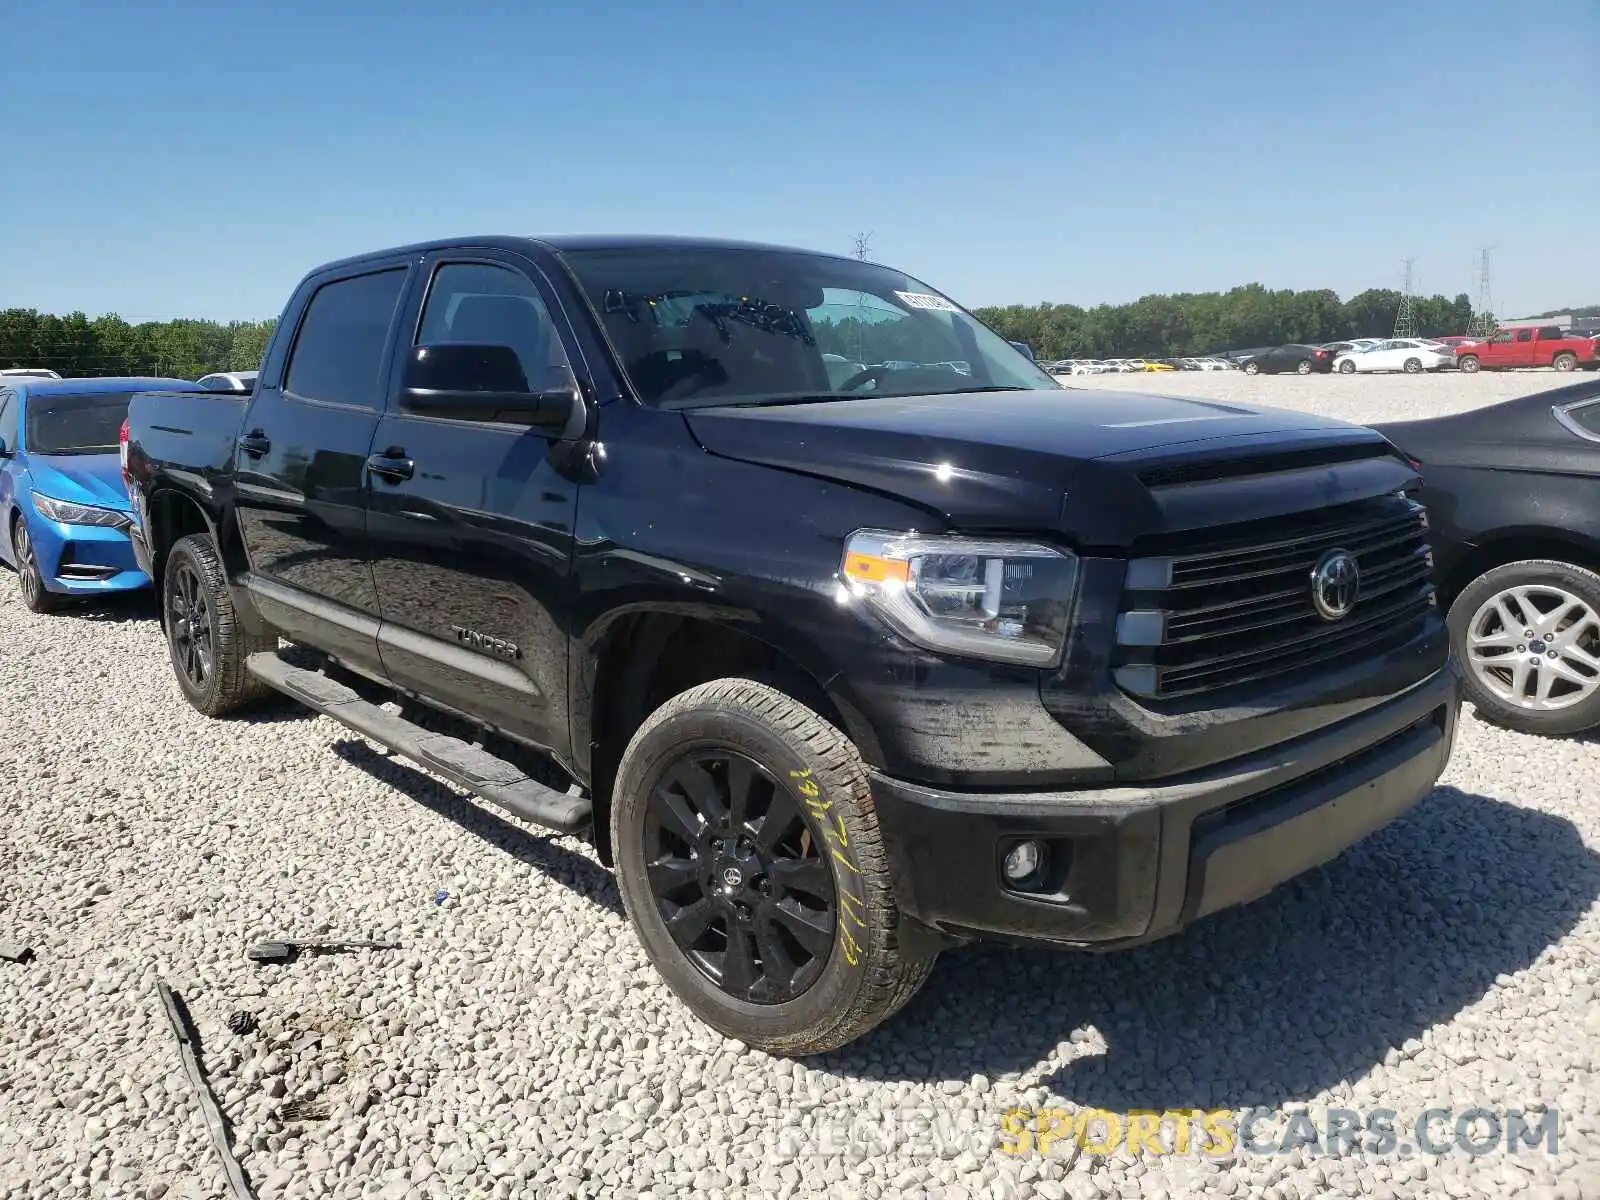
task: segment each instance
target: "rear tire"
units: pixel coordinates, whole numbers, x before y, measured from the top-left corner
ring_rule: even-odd
[[[1309,360],[1301,360],[1296,367],[1296,373],[1303,376],[1311,373],[1312,365]]]
[[[1600,658],[1600,575],[1573,564],[1551,560],[1522,560],[1491,569],[1470,583],[1452,603],[1448,616],[1452,653],[1461,667],[1466,695],[1484,720],[1514,731],[1547,736],[1567,736],[1600,724],[1600,668],[1589,665]]]
[[[1353,361],[1345,360],[1339,364],[1339,370],[1341,374],[1352,374],[1356,372],[1356,365]]]
[[[1408,358],[1404,363],[1403,368],[1405,373],[1412,374],[1422,373],[1423,367],[1422,362],[1416,358]]]
[[[248,673],[244,663],[251,653],[277,649],[276,636],[251,636],[244,631],[237,618],[222,563],[208,536],[191,534],[179,540],[168,553],[163,575],[162,606],[169,654],[180,688],[192,707],[210,718],[226,715],[273,694],[269,686]]]
[[[901,945],[893,886],[865,765],[852,742],[812,709],[773,687],[747,678],[726,678],[697,686],[668,701],[644,721],[622,757],[613,794],[611,833],[621,898],[646,952],[669,986],[700,1019],[732,1038],[777,1055],[810,1055],[838,1049],[887,1020],[916,994],[932,969],[936,954]]]
[[[1471,355],[1465,355],[1460,358],[1457,365],[1459,370],[1465,373],[1475,373],[1479,371],[1481,366],[1480,360],[1477,356]]]
[[[1570,372],[1576,369],[1578,362],[1576,355],[1570,352],[1562,352],[1555,356],[1552,365],[1557,372]]]

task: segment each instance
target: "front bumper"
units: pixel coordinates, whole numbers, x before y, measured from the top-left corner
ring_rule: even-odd
[[[988,939],[1110,949],[1156,939],[1223,908],[1247,902],[1338,854],[1427,796],[1447,763],[1454,740],[1460,699],[1460,676],[1450,666],[1380,707],[1294,741],[1155,785],[1044,793],[959,793],[932,789],[874,773],[873,790],[902,913],[914,922],[958,939]],[[1004,885],[1000,864],[1008,848],[1021,839],[1038,840],[1049,849],[1035,891],[1021,892]]]
[[[87,596],[130,591],[149,585],[149,577],[138,563],[126,528],[64,524],[46,519],[36,512],[29,521],[29,530],[46,589],[55,594]]]

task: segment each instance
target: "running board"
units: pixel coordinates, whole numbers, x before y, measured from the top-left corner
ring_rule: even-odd
[[[557,791],[527,776],[519,767],[463,740],[428,731],[361,698],[356,692],[322,673],[293,666],[272,651],[251,654],[245,662],[249,673],[277,690],[478,795],[519,818],[562,833],[575,833],[592,820],[592,804],[582,795]]]

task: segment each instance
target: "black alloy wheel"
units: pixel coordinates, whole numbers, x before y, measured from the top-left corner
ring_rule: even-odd
[[[194,566],[184,561],[173,571],[168,592],[168,626],[173,662],[191,688],[198,692],[204,690],[212,674],[214,662],[211,616],[203,584]]]
[[[648,800],[644,832],[645,859],[651,893],[669,934],[691,963],[729,997],[755,1004],[781,1004],[805,992],[819,977],[832,951],[838,922],[834,881],[823,847],[808,829],[799,797],[748,756],[732,749],[700,749],[685,754],[668,767]]]

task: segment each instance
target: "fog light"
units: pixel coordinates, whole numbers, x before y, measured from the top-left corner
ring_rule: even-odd
[[[1040,843],[1033,841],[1022,841],[1013,846],[1004,857],[1002,867],[1006,882],[1013,884],[1022,884],[1032,879],[1039,874],[1044,860],[1044,848]]]

